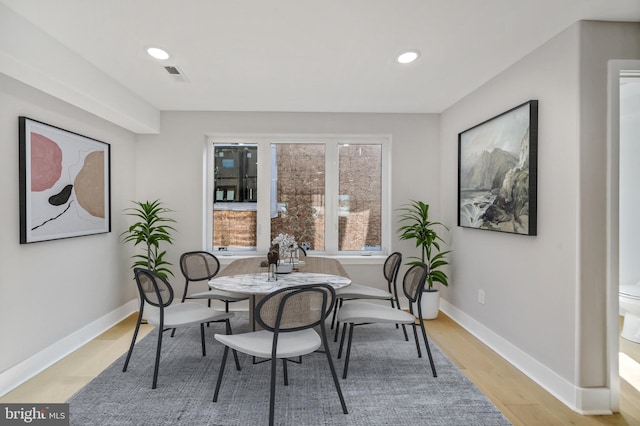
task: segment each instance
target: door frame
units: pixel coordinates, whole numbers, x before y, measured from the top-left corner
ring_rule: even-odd
[[[619,404],[620,382],[618,352],[619,354],[619,168],[620,134],[620,78],[623,71],[640,71],[640,60],[609,60],[608,65],[607,149],[607,266],[607,355],[609,362],[609,371],[610,407],[613,412],[619,412]]]

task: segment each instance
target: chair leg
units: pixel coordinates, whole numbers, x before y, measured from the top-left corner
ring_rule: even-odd
[[[420,324],[422,331],[423,337],[425,344],[432,371],[433,377],[437,377],[436,369],[434,363],[430,349],[425,328],[424,323],[421,319]]]
[[[392,308],[396,308],[393,297],[387,300],[391,301],[390,302],[390,304]],[[399,329],[399,325],[397,324],[395,324],[396,329]],[[397,309],[399,309],[399,304],[398,307]]]
[[[392,307],[397,309],[400,310],[402,309],[398,300],[394,300],[394,298],[392,298],[390,299],[391,305]],[[402,326],[403,332],[405,339],[405,341],[409,341],[409,340],[405,325],[403,323]],[[396,324],[396,329],[398,328],[398,324]]]
[[[420,358],[422,357],[419,341],[416,328],[417,326],[418,325],[414,323],[412,326],[414,334],[418,356]]]
[[[236,371],[241,371],[241,368],[236,349],[232,350],[236,366]],[[225,319],[226,327],[226,334],[228,335],[232,335],[232,331],[229,319]]]
[[[211,299],[208,299],[207,306],[208,304],[208,308],[211,308]],[[210,327],[210,322],[207,322],[206,325],[208,327]]]
[[[343,379],[346,379],[347,377],[350,354],[351,349],[353,332],[355,324],[350,322],[349,333],[347,348],[345,358],[344,368],[343,373]]]
[[[219,372],[215,390],[213,398],[213,402],[217,402],[220,389],[225,366],[228,354],[229,348],[230,347],[226,346],[225,347]]]
[[[187,295],[189,280],[187,279],[185,283],[183,295],[181,301],[181,303],[184,303],[185,300]]]
[[[341,299],[337,299],[335,302],[334,308],[333,310],[331,326],[330,328],[333,329],[335,325],[336,317],[337,317],[338,305]]]
[[[201,335],[202,353],[203,356],[206,356],[206,349],[205,336],[204,323],[201,323],[200,326]]]
[[[137,320],[129,350],[125,361],[124,366],[122,372],[126,372],[132,353],[137,337],[141,323],[142,317],[142,312],[140,312]]]
[[[287,386],[289,385],[288,380],[288,374],[287,363],[287,359],[283,358],[282,360],[283,364],[283,375],[284,385]]]
[[[274,426],[275,397],[276,373],[277,363],[277,359],[274,355],[271,360],[271,375],[270,392],[269,415],[269,426]]]
[[[336,329],[334,337],[334,342],[337,342],[338,328],[339,330],[340,323],[338,320],[335,325]],[[339,305],[338,309],[342,307],[343,305],[343,299],[339,299],[339,301],[340,307]],[[338,300],[336,303],[337,306],[338,302]]]
[[[344,342],[346,331],[347,323],[345,323],[344,325],[343,323],[343,327],[339,349],[337,358],[340,359],[342,355],[343,344]]]
[[[344,414],[348,414],[348,412],[344,398],[341,389],[333,361],[330,352],[326,332],[324,325],[321,325],[321,330],[324,349],[327,358],[334,383],[336,390],[338,394],[343,411]]]
[[[157,380],[159,368],[159,365],[161,350],[163,331],[163,325],[162,322],[158,328],[158,338],[155,363],[153,380],[152,389],[156,389],[157,385]]]

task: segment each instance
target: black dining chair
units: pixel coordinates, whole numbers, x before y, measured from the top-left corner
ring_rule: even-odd
[[[345,301],[362,300],[385,300],[390,302],[390,306],[400,310],[396,279],[402,262],[402,254],[399,252],[392,252],[386,259],[383,266],[383,275],[387,286],[386,290],[360,284],[352,284],[346,287],[336,290],[337,301],[334,307],[331,327],[335,327],[334,342],[338,341],[337,340],[340,323],[335,324],[337,316],[337,312],[341,309]],[[408,335],[404,324],[402,324],[403,333],[406,341],[408,341]]]
[[[248,296],[241,294],[219,290],[214,290],[210,288],[203,292],[199,292],[188,295],[188,290],[190,282],[196,282],[207,281],[213,278],[218,272],[220,268],[219,260],[211,253],[204,251],[191,251],[182,254],[180,258],[180,268],[185,280],[184,292],[181,301],[183,302],[187,299],[203,299],[208,301],[208,306],[211,306],[211,300],[218,300],[223,302],[225,307],[225,312],[229,312],[229,303],[247,300]]]
[[[161,276],[153,271],[141,268],[135,268],[134,272],[140,303],[137,320],[129,350],[122,371],[126,373],[143,317],[147,320],[147,323],[156,327],[158,332],[152,389],[157,387],[163,332],[169,330],[175,330],[175,328],[200,324],[202,355],[206,357],[206,347],[204,329],[204,325],[213,322],[224,322],[226,326],[226,333],[232,334],[229,318],[233,317],[233,313],[226,313],[211,309],[199,303],[191,302],[172,304],[174,297],[174,291],[170,284]],[[236,353],[234,352],[236,367],[239,371],[240,365]],[[148,304],[149,309],[145,313],[145,308]]]
[[[213,401],[217,403],[229,349],[233,349],[260,358],[270,359],[271,369],[269,416],[269,425],[273,426],[274,422],[277,360],[282,359],[284,378],[284,384],[288,386],[287,365],[288,359],[310,354],[323,347],[344,415],[348,413],[328,345],[325,322],[335,302],[335,291],[329,284],[309,284],[282,288],[266,296],[256,305],[254,318],[263,330],[234,335],[215,334],[214,337],[225,346],[214,394]],[[315,327],[319,329],[321,333],[316,332]]]
[[[347,325],[349,325],[348,340],[343,372],[343,379],[347,378],[354,328],[358,326],[372,324],[403,324],[412,325],[419,359],[423,357],[417,332],[417,326],[421,329],[433,376],[437,377],[435,365],[432,357],[423,319],[421,305],[421,299],[429,268],[424,264],[417,264],[408,269],[403,278],[403,291],[409,302],[409,312],[386,306],[367,302],[351,302],[344,305],[338,313],[338,320],[343,323],[342,335],[337,358],[341,358]],[[416,305],[418,312],[413,312]]]

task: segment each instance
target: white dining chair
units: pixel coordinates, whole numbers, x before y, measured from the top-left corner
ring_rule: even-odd
[[[367,302],[358,301],[346,303],[338,312],[338,320],[344,324],[337,358],[341,358],[347,326],[349,326],[348,337],[343,373],[343,379],[347,378],[350,357],[355,326],[374,324],[404,324],[412,326],[417,349],[418,357],[422,357],[417,331],[417,327],[421,328],[422,333],[434,378],[437,377],[436,369],[433,360],[425,328],[420,301],[428,273],[428,267],[424,264],[417,264],[408,269],[403,278],[403,291],[409,302],[409,312],[395,308]],[[416,305],[418,312],[413,312]]]
[[[402,261],[402,254],[399,252],[392,252],[386,259],[383,266],[383,275],[387,285],[387,290],[366,285],[358,284],[353,284],[336,290],[337,301],[334,307],[331,327],[335,327],[334,342],[337,342],[340,320],[336,324],[337,313],[341,308],[345,301],[362,300],[378,300],[389,301],[392,308],[400,309],[396,280]],[[408,342],[408,337],[406,329],[403,323],[402,327],[405,338]]]
[[[206,347],[204,329],[204,325],[213,322],[223,322],[226,326],[226,333],[232,334],[229,318],[233,317],[233,313],[227,313],[209,308],[199,303],[191,302],[172,304],[174,297],[174,292],[172,287],[165,279],[155,272],[141,268],[135,268],[134,272],[140,303],[137,321],[122,372],[126,372],[134,347],[143,317],[147,320],[147,323],[156,327],[158,332],[152,389],[157,387],[158,376],[163,334],[165,331],[187,326],[200,324],[202,355],[206,357]],[[239,371],[240,365],[235,350],[234,353],[236,367]],[[149,305],[149,309],[145,313],[145,306]]]
[[[335,291],[329,284],[309,284],[282,288],[266,296],[256,305],[254,318],[263,330],[233,335],[214,334],[214,338],[225,346],[214,394],[213,401],[217,403],[229,349],[235,350],[256,357],[270,359],[271,369],[269,416],[269,426],[274,424],[277,361],[282,360],[284,375],[284,384],[288,386],[287,365],[288,359],[310,354],[323,348],[344,415],[348,413],[347,409],[330,352],[326,333],[325,322],[335,302]],[[257,369],[261,363],[252,367]],[[316,326],[320,333],[315,330]]]
[[[211,306],[211,300],[218,300],[224,303],[225,308],[225,312],[229,312],[229,303],[247,300],[249,296],[241,294],[208,288],[206,291],[198,292],[188,295],[188,290],[190,282],[207,282],[217,274],[220,268],[220,263],[216,256],[206,251],[191,251],[182,254],[180,258],[180,268],[182,273],[185,278],[185,285],[181,302],[183,302],[187,299],[199,299],[208,301],[208,306]]]

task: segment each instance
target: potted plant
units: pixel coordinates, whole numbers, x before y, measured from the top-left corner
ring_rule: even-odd
[[[398,210],[401,212],[399,221],[401,225],[399,229],[399,239],[404,240],[415,240],[416,247],[420,248],[420,257],[413,256],[408,259],[416,259],[408,263],[409,265],[420,264],[426,264],[428,268],[427,282],[422,297],[422,313],[424,319],[432,319],[437,317],[439,308],[439,292],[434,286],[435,281],[448,287],[448,276],[441,268],[448,264],[446,257],[451,251],[442,251],[440,244],[445,242],[435,229],[439,227],[449,230],[442,222],[433,222],[429,220],[429,205],[421,201],[411,200],[411,203],[406,204]]]
[[[134,201],[135,207],[125,209],[126,214],[140,219],[121,234],[122,243],[133,242],[134,246],[142,245],[143,251],[133,256],[134,262],[131,268],[142,267],[154,271],[166,279],[169,275],[173,276],[172,271],[166,267],[172,264],[165,260],[166,251],[160,248],[161,243],[173,244],[171,232],[176,230],[169,223],[175,223],[175,220],[165,215],[173,211],[164,207],[159,200],[142,202]]]

